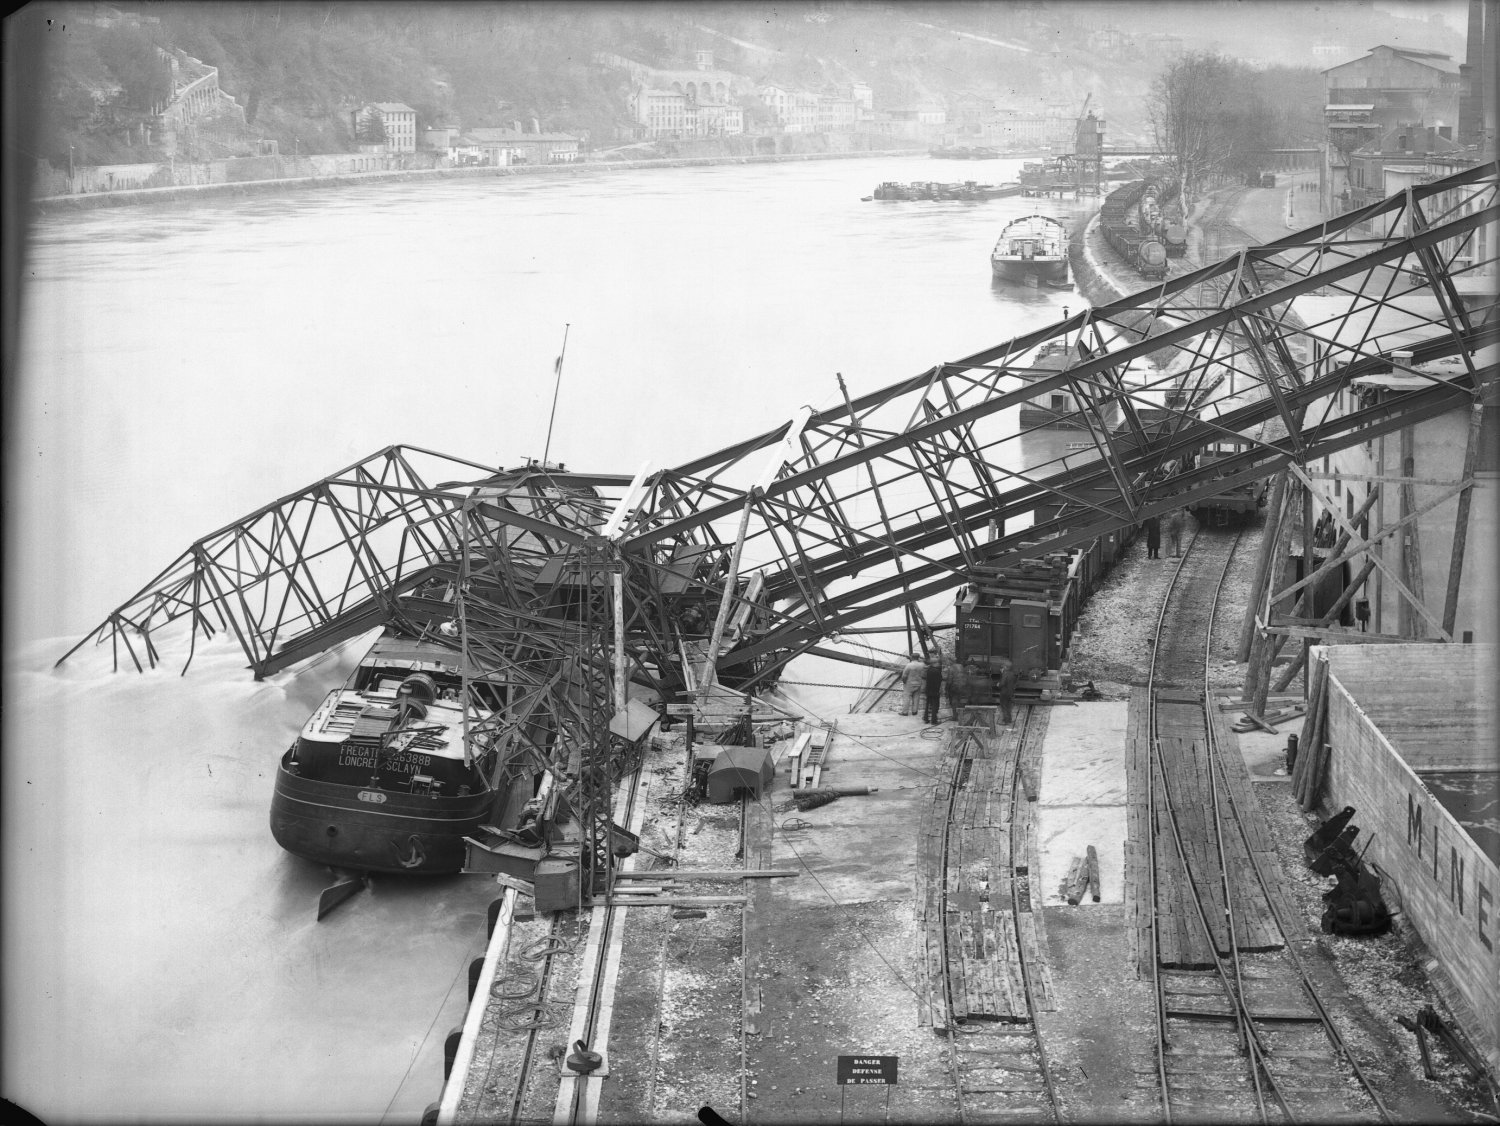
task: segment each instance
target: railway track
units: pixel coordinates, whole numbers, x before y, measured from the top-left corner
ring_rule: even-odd
[[[622,950],[623,922],[628,908],[617,905],[610,898],[591,908],[587,944],[580,960],[577,998],[567,1040],[569,1054],[565,1057],[552,1122],[558,1124],[596,1121],[604,1079],[608,1073],[607,1049],[614,990]],[[645,787],[640,767],[624,778],[613,814],[613,822],[640,834],[640,814],[644,811]],[[596,1070],[580,1072],[568,1067],[575,1049],[599,1053],[603,1062]]]
[[[607,1062],[600,1070],[583,1075],[565,1064],[581,1040],[585,1049],[603,1053],[609,1030],[610,997],[618,966],[623,908],[605,902],[588,909],[586,916],[558,911],[542,936],[535,939],[519,928],[512,933],[512,953],[491,993],[488,1021],[501,1038],[491,1053],[472,1106],[455,1120],[515,1124],[545,1121],[574,1123],[594,1119]],[[613,815],[616,824],[633,826],[644,805],[645,788],[639,769],[622,780]],[[567,1036],[565,1055],[560,1059],[552,1047],[563,1034]],[[505,1033],[518,1037],[506,1043]]]
[[[1050,986],[1040,957],[1039,894],[1033,902],[1030,862],[1034,832],[1026,802],[1028,752],[1038,751],[1044,723],[1034,721],[1031,706],[1018,705],[1015,725],[992,737],[977,727],[960,727],[952,734],[948,758],[952,774],[936,792],[935,811],[943,819],[929,843],[938,861],[924,918],[941,920],[941,941],[929,947],[934,998],[933,1023],[947,1030],[950,1068],[962,1124],[1062,1121],[1045,1049],[1036,1027],[1036,1012],[1049,1005]]]
[[[1199,532],[1190,541],[1159,610],[1149,685],[1151,971],[1156,987],[1157,1069],[1165,1121],[1390,1121],[1385,1109],[1347,1049],[1295,951],[1301,937],[1272,883],[1271,851],[1256,838],[1248,786],[1236,784],[1244,769],[1230,762],[1206,677],[1213,622],[1222,585],[1240,538]]]
[[[1232,222],[1231,217],[1249,189],[1241,186],[1218,197],[1199,223],[1203,233],[1200,257],[1204,263],[1220,260],[1258,242],[1247,232]]]

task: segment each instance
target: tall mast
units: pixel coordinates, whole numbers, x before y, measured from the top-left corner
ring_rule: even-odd
[[[542,470],[546,470],[550,448],[550,444],[563,366],[570,323],[565,325],[564,336],[560,353],[554,365],[555,373],[554,393],[542,462]]]

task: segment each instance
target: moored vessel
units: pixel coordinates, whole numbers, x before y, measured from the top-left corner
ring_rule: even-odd
[[[1022,428],[1090,429],[1090,420],[1084,415],[1085,405],[1067,388],[1054,388],[1048,392],[1045,400],[1038,398],[1022,404],[1019,409],[1018,419]],[[1027,382],[1034,382],[1067,369],[1071,364],[1071,351],[1065,343],[1052,341],[1041,346],[1031,359],[1027,369],[1013,372]],[[1095,405],[1106,428],[1114,427],[1118,411],[1114,399],[1107,399]]]
[[[959,183],[942,183],[917,181],[912,183],[882,182],[867,199],[905,201],[918,200],[952,200],[971,201],[1004,198],[1019,194],[1020,183],[982,184],[972,180]]]
[[[1008,281],[1056,286],[1069,285],[1069,270],[1068,261],[1069,235],[1067,227],[1061,220],[1040,214],[1032,214],[1013,220],[1005,226],[991,254],[992,276]]]
[[[468,726],[477,727],[501,705],[497,689],[466,668],[458,651],[435,640],[406,638],[389,630],[376,641],[344,686],[331,691],[278,762],[270,819],[272,834],[281,847],[298,856],[345,871],[432,874],[458,872],[464,863],[464,838],[490,819],[500,796],[492,787],[494,750],[486,744],[465,748],[465,706],[460,696],[468,690]]]

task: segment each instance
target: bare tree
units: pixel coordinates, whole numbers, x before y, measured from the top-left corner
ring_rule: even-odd
[[[1175,167],[1185,207],[1190,205],[1213,175],[1245,171],[1254,166],[1259,152],[1269,144],[1272,112],[1256,90],[1252,72],[1241,63],[1210,52],[1192,52],[1175,61],[1154,79],[1146,107],[1158,148],[1169,155]]]

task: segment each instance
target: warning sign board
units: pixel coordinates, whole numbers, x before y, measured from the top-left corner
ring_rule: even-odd
[[[860,1055],[840,1055],[837,1060],[837,1081],[839,1085],[851,1085],[872,1084],[897,1085],[898,1056]]]

